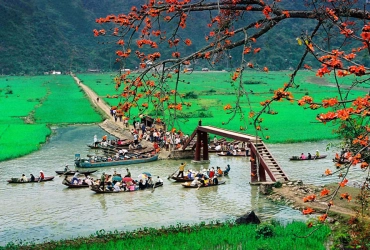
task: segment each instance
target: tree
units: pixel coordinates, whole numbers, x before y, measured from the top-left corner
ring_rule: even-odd
[[[342,169],[346,169],[337,190],[331,192],[323,190],[323,195],[333,196],[340,192],[340,187],[348,183],[346,176],[352,165],[360,164],[365,176],[361,189],[369,190],[369,164],[370,160],[369,141],[370,94],[349,100],[349,93],[357,87],[369,87],[370,15],[365,4],[355,0],[310,0],[302,1],[266,0],[201,0],[197,1],[185,0],[150,0],[138,7],[133,6],[128,14],[110,15],[96,20],[97,23],[111,27],[109,33],[104,29],[94,30],[95,36],[112,36],[120,47],[116,52],[117,57],[116,61],[123,69],[128,59],[133,57],[140,61],[140,72],[133,77],[127,72],[122,72],[115,78],[116,88],[122,88],[122,100],[118,107],[128,114],[132,108],[138,108],[142,112],[151,105],[164,117],[176,118],[176,112],[182,109],[185,102],[177,89],[169,89],[167,82],[169,78],[176,78],[176,87],[183,83],[180,75],[187,72],[189,65],[204,61],[214,68],[218,62],[227,61],[231,56],[232,51],[237,51],[241,63],[231,76],[237,87],[237,102],[227,105],[222,108],[232,114],[230,120],[239,114],[242,119],[253,117],[256,131],[262,131],[261,116],[269,112],[274,102],[287,100],[307,108],[318,110],[317,120],[323,123],[334,122],[340,124],[337,132],[343,139],[343,145],[347,153],[337,158],[346,163]],[[269,72],[269,65],[257,66],[250,60],[263,52],[263,45],[258,42],[260,38],[280,28],[279,24],[293,19],[304,20],[300,36],[294,38],[303,50],[300,58],[289,58],[289,61],[297,62],[290,77],[290,81],[275,91],[271,98],[261,103],[261,110],[243,111],[239,103],[242,98],[248,98],[248,91],[244,89],[241,79],[244,72],[251,68],[262,71]],[[300,70],[315,70],[317,78],[331,73],[336,79],[337,96],[321,101],[315,101],[315,96],[305,96],[298,101],[293,97],[289,89],[299,87],[295,82],[295,77]],[[198,13],[206,13],[208,18],[208,33],[202,47],[196,46],[191,47],[193,43],[187,36],[189,20]],[[352,84],[347,88],[340,85],[338,79],[342,77],[352,78]],[[172,51],[171,57],[162,55],[162,51]],[[319,218],[323,222],[327,217],[327,212]],[[343,198],[350,200],[350,195],[341,194]],[[319,114],[320,109],[329,110]],[[328,211],[333,203],[328,202]],[[139,106],[139,101],[147,100]],[[326,175],[335,174],[327,171]],[[315,62],[309,66],[307,62]]]

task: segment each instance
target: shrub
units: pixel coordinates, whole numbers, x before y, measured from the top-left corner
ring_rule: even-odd
[[[186,99],[197,99],[198,97],[199,96],[195,93],[193,92],[195,91],[190,91],[192,92],[187,92],[184,97]]]
[[[281,188],[282,187],[282,183],[279,181],[278,181],[274,183],[274,187],[277,188]]]
[[[259,225],[258,226],[256,229],[256,238],[266,238],[273,237],[275,234],[274,230],[274,226],[268,223],[263,223]]]

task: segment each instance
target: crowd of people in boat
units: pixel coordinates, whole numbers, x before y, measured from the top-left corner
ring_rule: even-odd
[[[153,156],[153,153],[151,152],[142,153],[138,154],[134,153],[128,153],[127,150],[122,150],[122,153],[118,152],[115,154],[111,156],[105,156],[93,155],[89,155],[89,158],[84,160],[92,163],[99,162],[103,162],[120,161],[132,159],[147,158],[149,158]]]
[[[188,169],[186,174],[184,174],[186,163],[181,163],[180,167],[179,167],[177,175],[174,177],[179,178],[181,178],[192,182],[188,185],[194,186],[198,186],[198,187],[202,186],[213,185],[218,185],[218,177],[221,177],[229,174],[231,168],[229,164],[227,166],[224,170],[217,166],[216,169],[212,167],[208,169],[203,169],[199,171],[193,171],[192,169]]]
[[[101,191],[110,191],[115,192],[128,191],[132,191],[148,189],[153,189],[154,187],[163,185],[163,181],[158,175],[156,179],[157,180],[153,180],[152,176],[148,175],[142,175],[146,178],[141,178],[139,181],[132,178],[129,169],[126,169],[127,173],[123,176],[115,171],[112,175],[103,172],[100,179],[94,180],[90,178],[91,183],[89,183],[89,186],[94,186],[92,187],[97,188]]]
[[[233,155],[237,155],[241,153],[241,151],[245,151],[244,153],[247,157],[249,154],[249,149],[246,143],[244,142],[238,143],[240,142],[232,143],[234,142],[229,142],[227,141],[223,138],[219,140],[216,136],[214,136],[213,141],[213,145],[210,144],[212,143],[208,143],[208,145],[209,149],[217,151],[220,151],[221,153],[225,152],[225,154],[230,156]]]

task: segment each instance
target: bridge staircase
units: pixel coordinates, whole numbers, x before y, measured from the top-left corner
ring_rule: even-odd
[[[284,182],[289,181],[288,176],[284,172],[275,159],[269,151],[266,146],[262,140],[255,141],[250,141],[249,147],[251,151],[252,177],[252,182],[266,181],[265,173],[267,173],[271,180],[275,182],[277,181]]]

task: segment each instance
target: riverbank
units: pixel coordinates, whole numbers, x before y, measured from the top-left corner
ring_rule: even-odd
[[[303,211],[304,209],[311,208],[314,210],[313,214],[318,216],[326,213],[329,205],[328,219],[329,217],[337,218],[348,218],[356,216],[356,211],[361,211],[361,204],[355,199],[360,193],[360,189],[358,188],[346,186],[341,188],[333,200],[332,195],[333,191],[340,185],[336,183],[318,186],[308,184],[304,184],[299,181],[295,182],[290,182],[283,184],[278,188],[273,188],[271,194],[266,197],[273,202],[283,203],[297,210]],[[341,193],[347,193],[352,197],[353,197],[351,201],[341,198]],[[304,197],[315,195],[316,199],[313,201],[305,201]],[[329,195],[321,196],[321,192],[324,188],[329,190]],[[365,219],[369,220],[370,212],[368,208],[365,211]],[[329,204],[331,200],[333,204]]]

